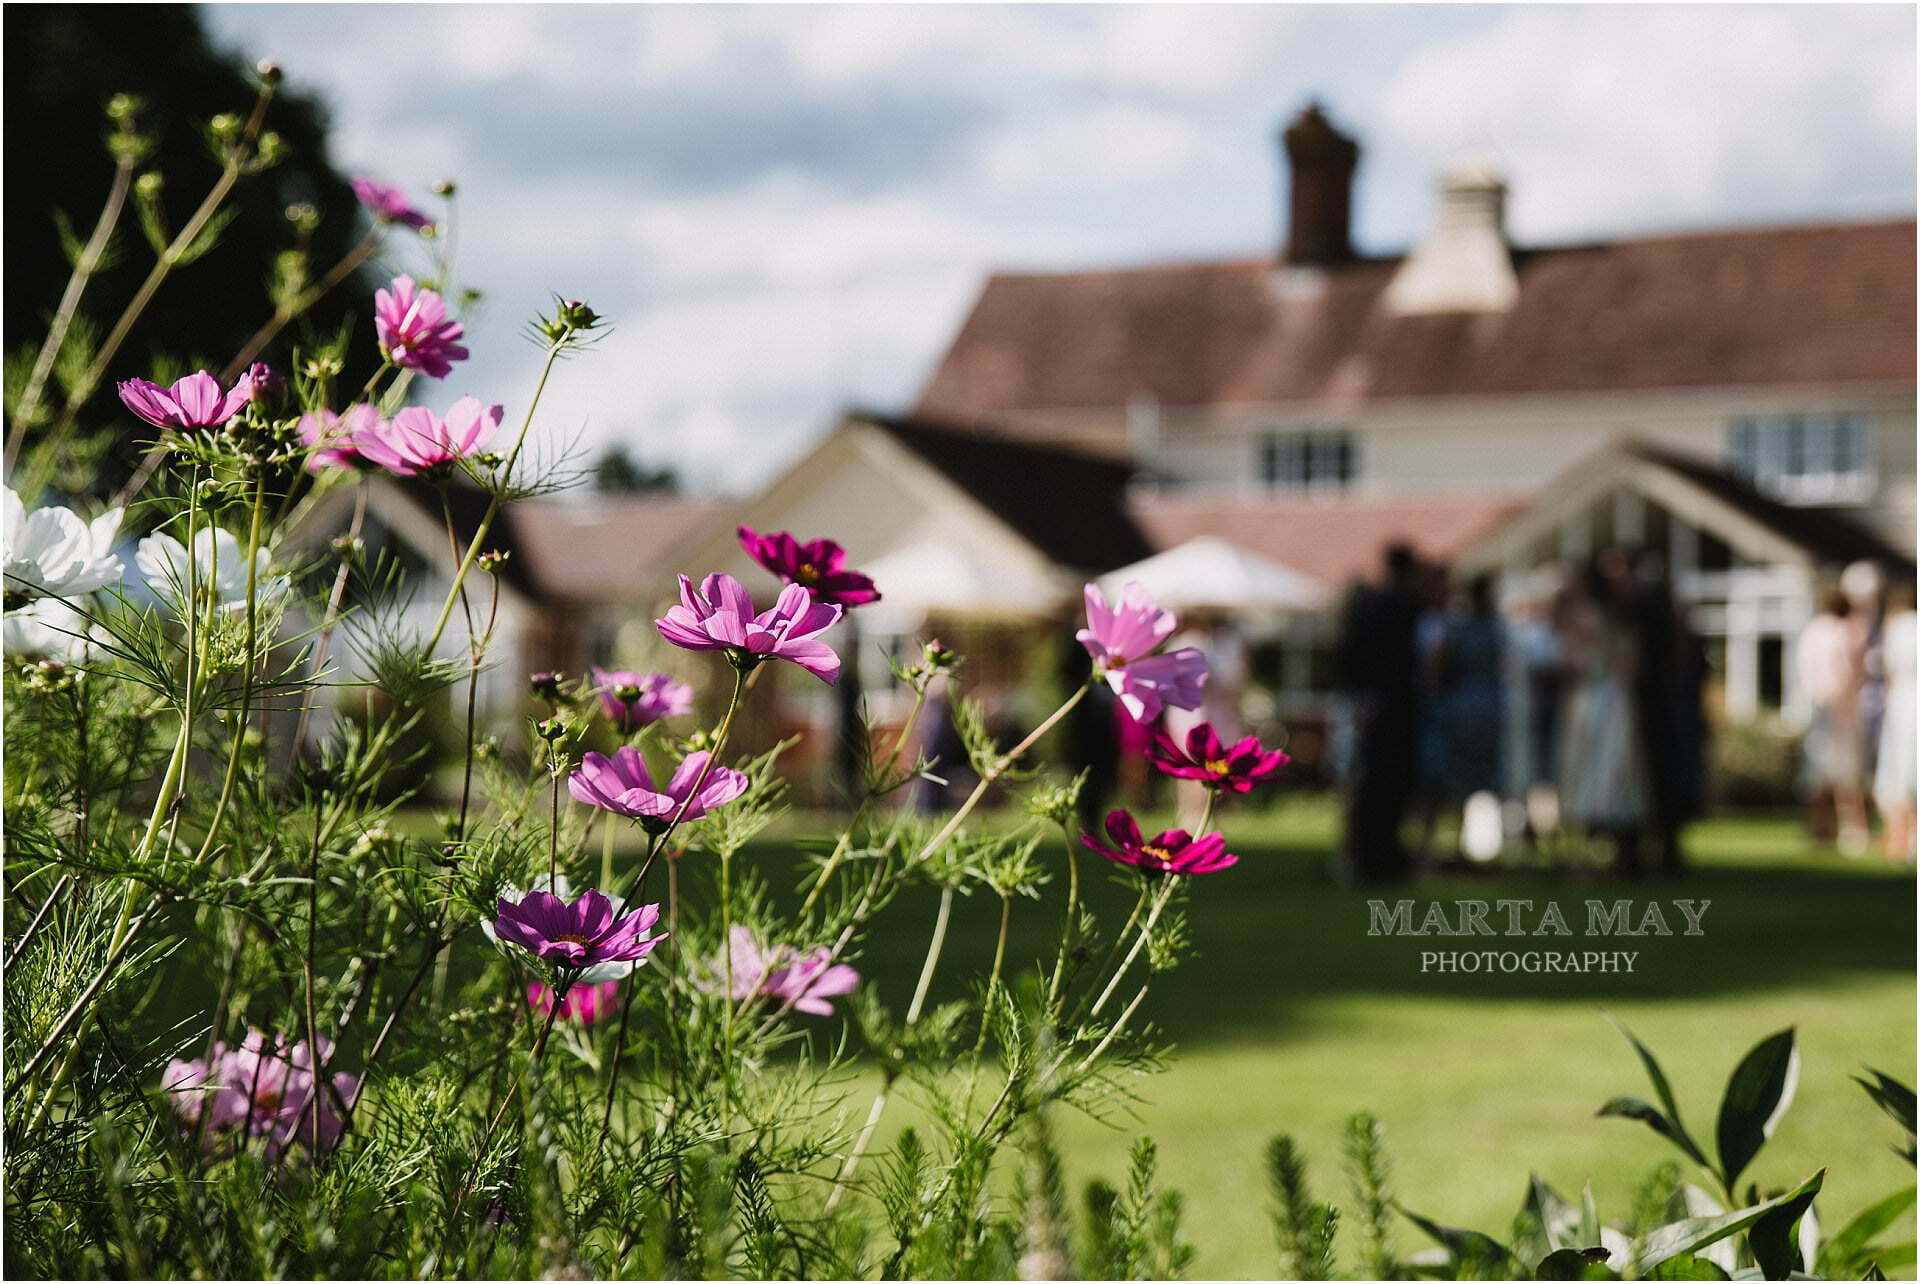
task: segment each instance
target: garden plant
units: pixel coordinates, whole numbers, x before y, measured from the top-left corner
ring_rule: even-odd
[[[132,101],[113,103],[108,141],[122,170],[42,342],[9,364],[5,568],[5,1261],[10,1274],[56,1277],[1172,1277],[1191,1260],[1178,1197],[1157,1187],[1153,1143],[1140,1142],[1124,1190],[1096,1185],[1075,1212],[1049,1121],[1063,1107],[1110,1114],[1166,1053],[1152,1026],[1154,980],[1187,954],[1184,906],[1234,877],[1227,837],[1235,801],[1281,777],[1286,755],[1200,726],[1153,740],[1154,765],[1205,790],[1199,825],[1150,835],[1124,810],[1080,825],[1080,781],[1036,768],[1036,746],[1097,686],[1143,722],[1200,705],[1205,659],[1167,644],[1178,622],[1136,590],[1084,593],[1090,678],[1011,744],[995,739],[979,704],[953,701],[966,763],[928,761],[911,747],[930,693],[965,660],[932,638],[892,670],[912,709],[900,727],[857,727],[858,782],[837,835],[794,852],[788,882],[741,855],[787,805],[791,740],[754,755],[737,751],[750,692],[778,668],[836,683],[835,624],[885,594],[831,541],[741,528],[741,546],[766,573],[752,584],[631,549],[630,575],[671,601],[652,626],[702,677],[606,670],[525,675],[532,718],[497,738],[477,718],[479,680],[495,656],[504,552],[493,537],[506,506],[567,487],[577,471],[539,426],[542,392],[607,329],[588,303],[561,298],[530,326],[544,362],[521,406],[456,396],[467,357],[444,214],[371,180],[357,183],[369,228],[350,256],[321,270],[304,259],[298,208],[258,334],[227,362],[117,382],[119,413],[95,419],[105,376],[136,364],[118,340],[174,272],[217,248],[223,207],[279,147],[266,124],[278,70],[264,66],[253,109],[209,126],[222,177],[174,233]],[[1402,1260],[1383,1247],[1389,1199],[1374,1125],[1353,1127],[1371,1271],[1569,1277],[1676,1270],[1862,1270],[1896,1260],[1869,1245],[1912,1201],[1911,1187],[1821,1249],[1805,1248],[1818,1178],[1765,1198],[1736,1184],[1790,1096],[1797,1063],[1787,1034],[1756,1048],[1730,1085],[1714,1164],[1690,1138],[1650,1053],[1658,1105],[1621,1097],[1604,1112],[1646,1121],[1712,1173],[1717,1191],[1673,1183],[1671,1219],[1629,1241],[1535,1182],[1528,1233],[1508,1243],[1426,1222],[1445,1256]],[[362,537],[373,478],[397,478],[442,506],[453,573],[429,579]],[[155,254],[147,284],[111,326],[83,321],[86,290],[129,202]],[[1296,1153],[1273,1151],[1288,1269],[1331,1274],[1337,1214],[1309,1198]],[[429,266],[389,277],[360,333],[312,334],[299,325],[311,302],[416,236]],[[993,961],[960,1001],[932,1002],[956,896],[998,905]],[[877,931],[925,937],[924,961],[910,994],[883,994],[860,974],[863,941]],[[421,726],[450,712],[457,744],[454,799],[420,825]],[[141,462],[116,496],[95,495],[69,464],[137,436]],[[978,781],[956,808],[927,816],[905,804],[917,782],[962,768]],[[1008,949],[1010,913],[1035,901],[1057,926],[1047,949],[1023,958]],[[1095,876],[1126,882],[1131,912],[1104,922],[1081,892]],[[931,923],[896,914],[903,889],[938,891]],[[365,384],[341,387],[341,372],[370,346],[379,364]],[[309,538],[317,511],[352,514],[328,541]],[[982,824],[988,800],[1026,815],[1021,827]],[[1876,1079],[1911,1131],[1911,1093]]]

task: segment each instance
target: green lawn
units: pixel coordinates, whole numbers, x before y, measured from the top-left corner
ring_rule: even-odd
[[[1915,1078],[1914,883],[1911,874],[1811,850],[1790,819],[1716,819],[1694,831],[1695,871],[1685,878],[1626,886],[1602,877],[1523,871],[1430,878],[1395,897],[1558,900],[1576,933],[1584,931],[1585,897],[1710,898],[1705,936],[1619,942],[1542,938],[1565,949],[1626,948],[1641,952],[1633,976],[1421,976],[1421,948],[1493,948],[1507,943],[1368,938],[1367,892],[1339,886],[1325,873],[1336,821],[1327,803],[1301,798],[1264,814],[1225,818],[1242,865],[1196,885],[1190,919],[1197,956],[1156,983],[1144,1009],[1177,1047],[1170,1070],[1138,1081],[1139,1108],[1115,1127],[1072,1115],[1058,1121],[1070,1185],[1123,1177],[1131,1137],[1146,1132],[1159,1141],[1164,1178],[1185,1194],[1197,1276],[1266,1277],[1280,1269],[1265,1214],[1264,1142],[1291,1131],[1313,1159],[1322,1196],[1344,1193],[1338,1146],[1343,1118],[1364,1107],[1384,1120],[1402,1200],[1435,1219],[1503,1235],[1534,1171],[1572,1195],[1591,1177],[1604,1217],[1623,1216],[1634,1185],[1670,1148],[1641,1124],[1593,1116],[1609,1095],[1649,1093],[1635,1056],[1600,1013],[1611,1010],[1662,1056],[1693,1132],[1708,1138],[1725,1077],[1746,1047],[1783,1026],[1799,1027],[1804,1059],[1797,1101],[1747,1176],[1763,1185],[1786,1185],[1825,1165],[1832,1169],[1820,1209],[1829,1228],[1903,1180],[1890,1125],[1848,1076],[1869,1064],[1911,1081]],[[933,916],[932,894],[894,902],[858,965],[897,1010],[911,991]],[[994,907],[978,894],[958,909],[934,998],[958,997],[991,957]],[[1010,959],[1033,958],[1050,931],[1056,903],[1016,905]],[[783,882],[793,845],[773,841],[754,853]]]

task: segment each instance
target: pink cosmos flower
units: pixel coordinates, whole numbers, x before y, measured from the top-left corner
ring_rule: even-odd
[[[358,468],[365,463],[360,448],[362,440],[372,435],[382,422],[376,409],[369,404],[353,405],[337,415],[323,408],[304,414],[298,422],[297,431],[302,441],[310,447],[306,467],[312,472],[321,472],[330,467]]]
[[[764,950],[748,927],[735,924],[728,936],[734,999],[744,999],[757,995],[771,998],[784,1005],[812,1015],[831,1015],[832,1008],[827,999],[849,993],[859,982],[859,973],[850,966],[832,963],[833,951],[824,945],[801,953],[782,946],[771,951]],[[710,993],[725,987],[726,964],[717,962],[710,964],[699,984]]]
[[[311,1054],[305,1041],[282,1047],[277,1039],[251,1029],[238,1048],[216,1042],[210,1059],[172,1060],[161,1083],[177,1113],[188,1123],[201,1128],[203,1144],[211,1150],[236,1133],[243,1140],[264,1136],[268,1159],[277,1158],[291,1142],[313,1148],[317,1113],[319,1150],[324,1153],[336,1144],[345,1125],[339,1107],[353,1102],[360,1086],[352,1074],[330,1073],[331,1092],[314,1072]],[[323,1037],[319,1045],[323,1060],[331,1061],[332,1044]]]
[[[1131,582],[1125,586],[1119,602],[1110,607],[1097,584],[1087,583],[1084,594],[1088,625],[1075,634],[1123,706],[1136,721],[1153,722],[1167,706],[1196,709],[1201,701],[1201,686],[1207,675],[1206,659],[1197,648],[1185,648],[1163,655],[1153,654],[1176,629],[1176,616],[1152,603],[1142,586]]]
[[[597,983],[577,982],[560,1001],[559,1020],[576,1022],[583,1025],[592,1025],[614,1009],[618,987],[618,981],[609,980]],[[529,1006],[543,1017],[552,1011],[554,1003],[553,990],[541,981],[529,982],[526,992]]]
[[[1292,761],[1283,750],[1264,750],[1257,737],[1247,736],[1229,747],[1223,743],[1210,723],[1202,722],[1188,732],[1184,748],[1161,726],[1156,726],[1146,757],[1166,776],[1203,781],[1208,787],[1240,794],[1248,794],[1256,783]]]
[[[690,822],[738,798],[750,785],[746,774],[721,766],[708,767],[712,756],[705,750],[687,755],[663,790],[656,788],[644,758],[638,750],[624,745],[611,758],[596,752],[585,753],[580,769],[569,777],[569,793],[579,802],[638,820],[650,831],[660,832],[679,819]]]
[[[223,396],[217,378],[204,370],[182,378],[169,388],[138,378],[120,382],[117,387],[120,398],[126,407],[145,422],[160,428],[191,429],[223,425],[253,399],[256,391],[252,370],[242,374]]]
[[[629,914],[617,915],[614,903],[604,894],[591,888],[570,904],[549,892],[532,890],[516,903],[500,896],[494,926],[498,939],[524,947],[540,959],[568,972],[576,972],[601,964],[645,959],[666,935],[649,935],[661,912],[658,904],[646,905]]]
[[[881,596],[869,576],[845,567],[845,552],[837,542],[825,538],[802,544],[789,532],[761,534],[742,524],[737,532],[742,547],[755,561],[788,583],[805,587],[816,602],[836,603],[849,608],[878,601]]]
[[[359,177],[351,180],[351,186],[357,199],[379,221],[403,224],[421,232],[432,231],[434,222],[419,211],[398,187],[381,184],[369,178]]]
[[[432,378],[444,378],[451,370],[451,362],[467,359],[469,350],[458,342],[465,335],[462,324],[449,320],[443,298],[435,291],[418,287],[412,278],[403,275],[394,279],[390,289],[376,290],[375,303],[376,336],[381,349],[395,365],[418,371]]]
[[[424,407],[406,407],[387,421],[374,416],[354,437],[353,445],[362,458],[402,477],[422,473],[451,464],[478,451],[498,427],[504,414],[501,405],[485,406],[473,397],[462,397],[449,408],[444,419]]]
[[[627,734],[667,717],[683,715],[691,711],[693,692],[691,686],[662,673],[639,674],[631,671],[602,669],[596,666],[593,670],[594,683],[604,712],[618,730]]]
[[[815,602],[804,587],[792,583],[782,591],[772,609],[756,614],[751,597],[737,579],[721,573],[708,574],[697,593],[687,575],[679,576],[681,603],[655,622],[658,630],[670,643],[691,650],[719,650],[727,652],[730,662],[744,671],[771,657],[789,660],[831,684],[837,680],[841,663],[836,653],[816,636],[839,621],[845,609],[836,603]]]
[[[1216,872],[1237,864],[1238,857],[1225,851],[1225,839],[1220,833],[1214,833],[1195,838],[1183,829],[1165,831],[1149,841],[1144,838],[1136,820],[1125,809],[1115,809],[1106,816],[1105,829],[1113,845],[1109,848],[1087,833],[1081,836],[1082,845],[1112,861],[1157,874],[1195,875]]]

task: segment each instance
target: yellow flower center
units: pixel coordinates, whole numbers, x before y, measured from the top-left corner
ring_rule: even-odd
[[[589,938],[581,934],[568,933],[556,935],[553,939],[557,942],[567,942],[586,947],[591,943]]]
[[[1167,849],[1153,845],[1147,845],[1142,848],[1143,854],[1161,863],[1171,863],[1172,855]]]
[[[1225,759],[1209,759],[1203,765],[1206,771],[1211,774],[1223,776],[1230,774],[1230,765]]]
[[[803,585],[813,585],[819,580],[821,573],[819,568],[811,562],[803,563],[796,569],[795,576],[797,581]]]

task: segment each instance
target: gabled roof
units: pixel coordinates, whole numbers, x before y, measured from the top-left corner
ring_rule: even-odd
[[[1782,503],[1710,462],[1624,437],[1577,461],[1529,498],[1460,547],[1459,563],[1469,571],[1497,569],[1557,529],[1560,523],[1623,490],[1636,492],[1754,560],[1796,563],[1813,570],[1865,559],[1911,573],[1914,559],[1841,512]]]
[[[1912,380],[1915,373],[1915,223],[1906,221],[1710,232],[1515,252],[1519,297],[1504,314],[1395,316],[1381,302],[1400,259],[1376,257],[1326,269],[1316,278],[1280,277],[1266,259],[1051,274],[1002,274],[991,277],[915,408],[915,415],[975,422],[1026,412],[1120,407],[1144,398],[1168,406],[1262,403],[1357,403],[1379,398],[1617,391],[1692,387]]]
[[[859,413],[851,417],[879,428],[999,518],[1053,562],[1076,571],[1105,571],[1148,556],[1154,549],[1127,509],[1126,496],[1133,465],[1070,448],[1012,438],[996,432],[919,419]]]
[[[1698,459],[1662,449],[1641,441],[1626,446],[1629,453],[1680,474],[1692,483],[1808,552],[1817,562],[1834,565],[1869,559],[1890,566],[1911,568],[1913,560],[1872,531],[1842,513],[1827,509],[1784,503],[1764,493],[1741,478]]]

